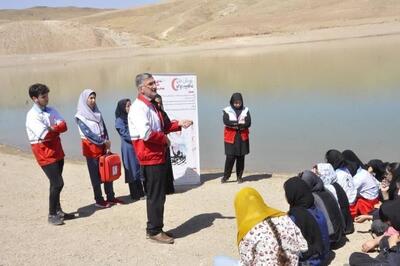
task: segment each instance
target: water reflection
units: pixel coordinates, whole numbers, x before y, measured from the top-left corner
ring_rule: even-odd
[[[80,158],[80,144],[78,131],[73,119],[79,94],[84,88],[92,88],[97,92],[99,109],[103,112],[113,143],[113,151],[119,151],[119,139],[114,129],[114,112],[117,101],[123,97],[135,98],[136,92],[133,83],[134,75],[144,71],[158,73],[194,73],[198,75],[201,167],[206,168],[222,168],[224,162],[222,132],[222,108],[227,105],[231,94],[237,90],[243,93],[245,104],[250,107],[253,123],[251,130],[251,153],[246,159],[246,169],[256,171],[298,171],[322,160],[325,150],[334,147],[339,149],[352,148],[365,160],[376,158],[398,162],[400,143],[396,138],[400,128],[400,123],[396,123],[400,108],[398,103],[400,82],[399,68],[400,56],[400,36],[385,37],[313,44],[301,44],[276,47],[226,50],[167,56],[145,56],[130,58],[49,65],[34,65],[0,68],[0,85],[4,94],[0,98],[0,142],[29,149],[24,127],[26,111],[32,106],[26,90],[34,82],[43,82],[51,88],[50,101],[66,118],[69,128],[62,140],[68,157]]]

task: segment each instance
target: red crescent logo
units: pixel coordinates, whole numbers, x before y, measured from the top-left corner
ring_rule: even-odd
[[[176,84],[176,82],[177,78],[173,78],[175,79],[172,79],[171,84],[173,90],[177,91]]]

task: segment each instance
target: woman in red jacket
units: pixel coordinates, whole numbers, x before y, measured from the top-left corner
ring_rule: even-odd
[[[241,93],[235,93],[231,96],[230,105],[223,110],[223,121],[225,126],[224,131],[224,139],[226,159],[225,164],[224,175],[220,183],[225,183],[230,178],[233,166],[236,160],[236,168],[237,182],[242,184],[243,180],[242,177],[244,169],[245,159],[245,155],[249,153],[249,128],[251,125],[251,119],[249,109],[243,105],[243,99]]]
[[[111,143],[109,139],[107,131],[102,115],[97,106],[96,101],[96,94],[93,90],[85,89],[81,94],[79,98],[75,119],[78,126],[82,142],[82,150],[83,154],[86,158],[89,173],[94,193],[95,202],[95,206],[99,208],[106,208],[118,203],[123,205],[123,201],[115,198],[112,182],[104,182],[104,189],[107,196],[107,201],[104,200],[101,189],[101,181],[99,169],[99,157],[103,155],[110,150]]]

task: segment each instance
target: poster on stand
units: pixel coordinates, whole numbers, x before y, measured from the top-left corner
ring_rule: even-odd
[[[162,97],[164,109],[171,120],[191,119],[194,122],[192,126],[179,132],[174,132],[167,135],[171,142],[170,149],[170,153],[174,176],[174,181],[175,185],[194,185],[200,183],[200,165],[198,123],[197,85],[197,79],[196,75],[190,74],[153,74],[157,84],[157,91]]]

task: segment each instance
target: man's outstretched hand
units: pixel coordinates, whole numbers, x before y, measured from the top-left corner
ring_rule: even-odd
[[[191,120],[183,119],[185,120],[180,120],[178,123],[178,125],[186,129],[186,128],[190,127],[193,123],[193,121]]]

